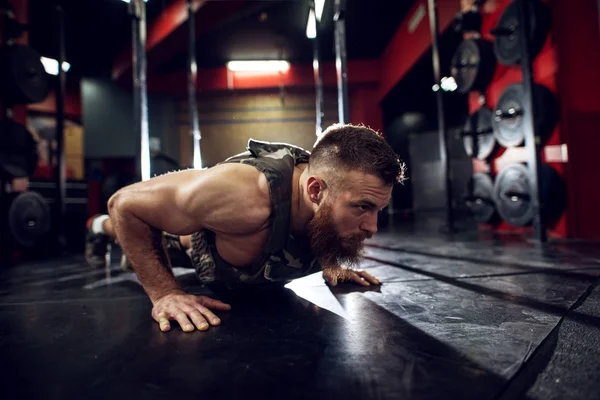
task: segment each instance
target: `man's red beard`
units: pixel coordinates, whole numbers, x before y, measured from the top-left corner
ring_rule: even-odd
[[[322,205],[308,224],[311,246],[313,253],[317,258],[323,269],[331,268],[339,266],[345,266],[351,268],[358,266],[363,255],[363,243],[364,235],[354,235],[342,238],[338,233],[333,222],[332,211],[332,207],[328,202]]]

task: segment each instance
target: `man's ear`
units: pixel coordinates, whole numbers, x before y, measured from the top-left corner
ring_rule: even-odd
[[[307,181],[307,194],[310,201],[318,205],[323,200],[324,196],[324,192],[327,187],[326,183],[324,182],[322,178],[315,176],[310,176]]]

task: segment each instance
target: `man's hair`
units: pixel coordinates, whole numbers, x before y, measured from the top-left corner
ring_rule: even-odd
[[[341,177],[345,172],[354,171],[368,174],[379,177],[385,184],[391,186],[397,183],[401,183],[405,178],[405,165],[394,152],[390,146],[378,132],[362,125],[348,125],[335,124],[326,129],[317,140],[311,153],[309,164],[310,172],[326,171],[336,177]]]

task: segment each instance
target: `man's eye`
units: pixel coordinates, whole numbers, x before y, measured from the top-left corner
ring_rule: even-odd
[[[366,211],[369,210],[369,206],[363,205],[359,205],[356,207],[362,211]]]

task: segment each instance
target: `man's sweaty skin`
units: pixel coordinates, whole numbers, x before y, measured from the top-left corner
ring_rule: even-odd
[[[269,233],[269,219],[271,211],[269,187],[265,175],[252,166],[241,164],[225,164],[204,170],[189,170],[172,173],[134,184],[119,191],[109,200],[108,207],[115,234],[153,304],[152,315],[162,331],[170,330],[170,320],[176,320],[184,331],[205,330],[211,325],[217,325],[221,322],[211,310],[229,310],[231,306],[207,297],[188,295],[181,290],[171,272],[168,258],[160,241],[160,232],[164,231],[181,236],[191,234],[204,228],[214,232],[217,250],[226,261],[239,268],[247,267],[263,250]],[[388,204],[392,188],[383,187],[375,176],[356,177],[355,195],[328,196],[327,183],[320,178],[303,173],[307,165],[299,165],[294,172],[292,206],[292,233],[306,235],[308,225],[321,203],[328,202],[340,222],[335,225],[339,235],[344,237],[357,234],[356,229],[365,237],[376,233],[377,211]],[[331,286],[342,280],[350,280],[366,286],[380,283],[366,272],[346,270],[332,264],[324,267],[324,277]]]

